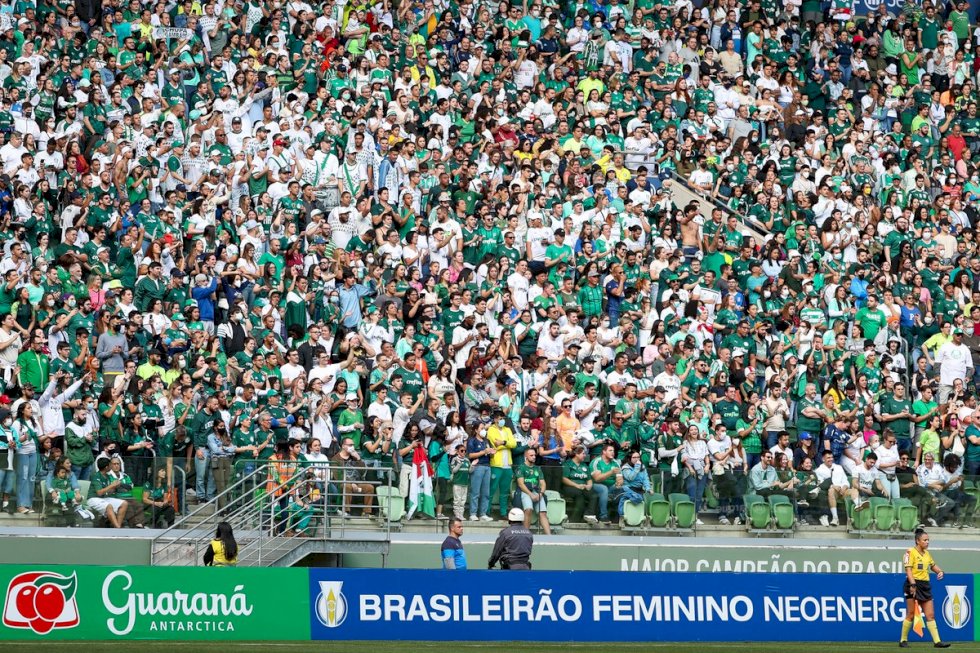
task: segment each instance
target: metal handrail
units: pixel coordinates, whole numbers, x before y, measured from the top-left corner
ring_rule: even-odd
[[[343,481],[334,482],[332,472],[343,468],[310,461],[288,461],[297,470],[290,478],[277,482],[272,482],[270,472],[277,461],[261,464],[221,492],[213,501],[199,507],[156,537],[153,542],[152,553],[153,563],[157,565],[196,564],[208,546],[219,523],[223,521],[230,524],[239,543],[239,564],[244,566],[274,563],[300,546],[305,539],[346,540],[348,526],[354,526],[349,515],[354,505],[342,489],[338,514],[332,514],[329,502],[331,485],[344,485]],[[293,490],[295,484],[310,467],[325,472],[324,489],[318,502],[311,506],[312,514],[322,519],[322,528],[305,532],[306,538],[287,537],[294,516],[288,507],[281,510],[278,498]],[[380,532],[384,541],[390,541],[390,525],[379,500],[373,507],[381,517],[380,522],[358,524],[358,530]],[[381,486],[386,483],[390,491],[393,476],[389,468],[374,469],[381,474],[382,481],[358,480],[359,485]],[[226,502],[226,508],[209,512],[210,508]]]
[[[697,195],[714,206],[729,214],[733,215],[744,225],[755,231],[759,232],[762,237],[772,231],[767,227],[753,218],[734,209],[728,206],[713,196],[693,188],[686,179],[677,174],[676,170],[670,170],[669,172],[672,182],[681,184],[686,189],[693,194]]]

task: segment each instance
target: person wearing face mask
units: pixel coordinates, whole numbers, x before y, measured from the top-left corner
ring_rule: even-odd
[[[507,423],[504,412],[498,409],[493,412],[493,421],[487,430],[487,440],[495,452],[490,459],[491,480],[490,485],[490,505],[487,512],[492,512],[494,497],[499,495],[499,514],[503,517],[508,513],[513,475],[513,450],[517,445],[516,439],[512,430]]]
[[[109,321],[109,329],[100,335],[97,344],[95,355],[101,362],[103,373],[107,378],[112,378],[123,373],[125,369],[125,361],[129,359],[129,354],[126,337],[120,332],[121,316],[117,315],[111,315]]]
[[[221,340],[224,351],[228,359],[245,350],[245,342],[249,334],[243,326],[243,317],[242,310],[237,306],[230,312],[228,323],[222,323],[218,326],[217,335]]]

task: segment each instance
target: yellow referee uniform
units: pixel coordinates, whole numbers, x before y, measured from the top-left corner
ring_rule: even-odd
[[[928,550],[921,552],[915,547],[906,550],[903,561],[905,570],[910,570],[915,583],[914,589],[906,576],[903,586],[904,597],[920,603],[929,602],[933,600],[929,578],[935,562]],[[949,645],[941,642],[937,626],[933,618],[926,621],[926,626],[936,646],[944,648]],[[900,645],[904,647],[908,645],[907,641],[909,632],[913,624],[913,616],[911,611],[903,621]]]
[[[929,582],[931,568],[936,564],[928,550],[924,552],[920,553],[917,548],[913,547],[906,551],[904,558],[904,569],[912,568],[912,577],[917,581]]]

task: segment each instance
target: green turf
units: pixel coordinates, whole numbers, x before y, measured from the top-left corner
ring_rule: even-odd
[[[104,650],[117,653],[225,653],[233,648],[240,653],[257,653],[264,651],[284,653],[442,653],[462,651],[468,653],[637,653],[662,650],[672,653],[701,653],[705,651],[737,651],[741,653],[793,653],[797,651],[818,651],[822,653],[873,653],[898,650],[897,642],[885,643],[744,643],[740,642],[724,643],[560,644],[512,642],[487,644],[435,642],[307,642],[285,643],[232,642],[225,643],[112,641],[75,643],[63,642],[6,643],[2,645],[3,653],[44,653],[66,651],[76,653],[80,650]],[[955,643],[950,651],[980,653],[980,643]],[[914,641],[908,651],[933,649],[931,643]]]

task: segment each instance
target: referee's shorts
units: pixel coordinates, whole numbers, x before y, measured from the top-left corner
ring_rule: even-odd
[[[903,585],[903,594],[906,599],[913,599],[919,602],[923,602],[932,601],[933,599],[930,583],[929,581],[916,581],[915,592],[913,593],[909,582],[906,580]]]

